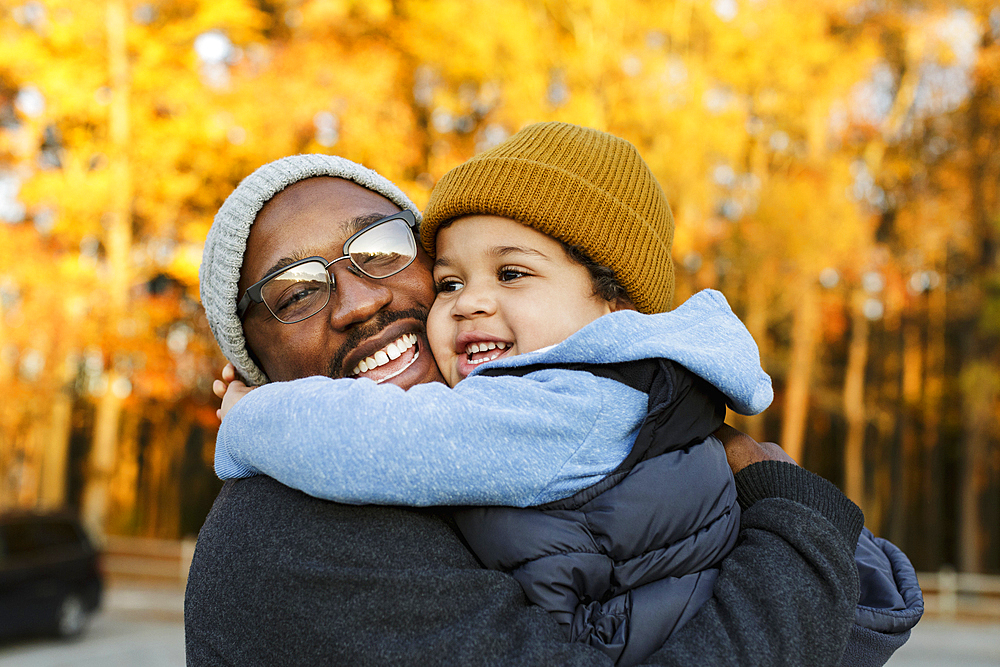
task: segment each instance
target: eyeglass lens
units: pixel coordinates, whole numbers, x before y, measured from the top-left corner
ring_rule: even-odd
[[[324,263],[317,260],[295,265],[276,275],[262,287],[261,295],[268,308],[279,321],[286,323],[294,323],[310,317],[324,308],[329,300],[333,278]],[[409,227],[404,220],[394,219],[367,230],[353,239],[346,249],[351,263],[359,270],[370,277],[378,279],[390,276],[404,269],[416,256],[415,240]]]
[[[330,292],[330,277],[325,264],[319,261],[310,261],[293,267],[275,276],[262,287],[261,295],[268,308],[279,321],[290,323],[306,318],[322,309],[328,301]]]
[[[384,224],[371,228],[352,240],[347,249],[352,263],[365,274],[375,279],[389,276],[405,267],[415,257],[416,251],[414,239],[409,227],[403,220],[393,220]]]

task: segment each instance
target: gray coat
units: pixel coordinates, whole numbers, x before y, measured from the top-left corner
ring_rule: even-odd
[[[187,665],[389,665],[423,667],[442,665],[485,666],[611,666],[609,657],[583,644],[566,642],[559,627],[547,612],[529,604],[512,576],[481,568],[439,512],[396,508],[348,506],[312,498],[263,476],[226,483],[202,529],[189,575],[185,605]],[[863,521],[862,513],[829,482],[791,464],[768,462],[752,465],[735,476],[743,510],[738,544],[724,561],[712,597],[687,624],[643,664],[741,666],[838,665],[854,620],[859,585],[854,553]]]

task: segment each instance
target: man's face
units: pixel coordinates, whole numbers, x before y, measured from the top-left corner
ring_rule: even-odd
[[[295,324],[284,324],[275,319],[264,304],[255,304],[246,311],[243,326],[248,348],[272,382],[312,376],[353,377],[366,358],[382,360],[388,346],[399,341],[416,343],[402,351],[397,344],[392,359],[359,375],[378,381],[388,381],[405,389],[419,383],[442,380],[426,340],[425,321],[434,296],[429,257],[418,247],[418,255],[412,264],[400,273],[379,280],[353,274],[346,259],[330,267],[336,285],[326,307],[316,315]],[[272,198],[259,213],[249,235],[239,283],[239,295],[281,263],[318,255],[330,261],[341,256],[345,241],[363,226],[400,210],[386,198],[352,182],[337,178],[319,177],[296,182]]]

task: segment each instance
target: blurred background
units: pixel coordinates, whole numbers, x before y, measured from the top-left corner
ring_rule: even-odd
[[[701,287],[721,289],[755,336],[775,386],[775,403],[762,417],[734,421],[758,439],[778,441],[803,465],[835,482],[865,510],[868,526],[906,550],[929,589],[996,588],[995,579],[961,577],[1000,574],[1000,6],[980,0],[506,0],[0,0],[0,510],[72,507],[106,545],[160,545],[183,561],[219,487],[212,470],[217,404],[209,386],[223,364],[199,306],[197,270],[206,231],[217,208],[242,177],[269,160],[303,151],[339,154],[382,172],[421,205],[446,170],[535,120],[560,120],[600,128],[635,143],[664,186],[675,212],[679,302]]]

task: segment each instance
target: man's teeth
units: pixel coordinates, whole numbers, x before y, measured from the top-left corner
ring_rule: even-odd
[[[472,343],[467,346],[465,351],[468,363],[475,365],[491,361],[499,357],[511,344],[503,342],[482,342],[480,343]],[[487,355],[479,359],[473,359],[471,355],[481,352],[488,352],[492,350],[500,350],[495,353]]]
[[[377,352],[361,361],[352,371],[352,375],[356,376],[383,365],[400,357],[405,350],[412,348],[417,341],[417,337],[413,334],[405,334],[398,339]]]

